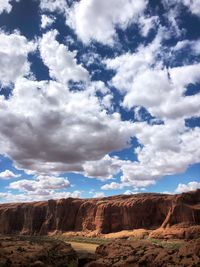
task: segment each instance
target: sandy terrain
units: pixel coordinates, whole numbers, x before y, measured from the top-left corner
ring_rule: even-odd
[[[94,254],[96,250],[96,248],[100,245],[96,244],[87,243],[77,242],[66,242],[71,245],[73,249],[77,252],[86,252]]]

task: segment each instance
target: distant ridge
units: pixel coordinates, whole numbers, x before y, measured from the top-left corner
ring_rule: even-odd
[[[71,198],[28,203],[12,203],[0,205],[0,234],[27,234],[32,235],[36,234],[45,235],[51,232],[82,231],[96,231],[96,233],[109,233],[124,230],[131,230],[140,228],[154,230],[154,234],[169,233],[171,229],[186,229],[194,226],[198,228],[198,235],[200,232],[198,227],[200,224],[200,189],[195,191],[174,195],[150,193],[146,193],[131,195],[121,195],[103,198],[87,199],[75,199]],[[182,235],[186,234],[184,231]]]

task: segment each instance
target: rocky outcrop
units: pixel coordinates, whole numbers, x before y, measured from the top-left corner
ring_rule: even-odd
[[[67,244],[61,241],[55,240],[50,240],[38,238],[29,238],[23,239],[19,237],[10,237],[0,236],[0,266],[5,267],[46,267],[44,266],[53,267],[78,267],[78,258],[76,252],[72,248],[70,244]]]
[[[199,190],[187,193],[184,193],[180,195],[176,195],[172,202],[172,203],[167,215],[160,228],[157,229],[150,234],[150,237],[157,238],[163,238],[167,239],[174,238],[187,239],[191,239],[200,237],[200,190]]]
[[[155,244],[148,241],[131,241],[123,240],[119,241],[111,242],[105,245],[101,245],[97,248],[96,253],[96,260],[89,263],[84,267],[111,267],[109,266],[118,267],[182,267],[200,267],[200,239],[198,239],[180,244],[166,243],[165,245],[161,243],[157,243]]]
[[[96,231],[100,233],[106,233],[143,228],[148,229],[165,229],[177,225],[196,225],[200,224],[200,189],[194,192],[190,192],[179,195],[155,194],[154,193],[140,194],[128,196],[123,195],[96,199],[74,199],[72,198],[56,200],[50,200],[46,202],[23,203],[5,204],[0,205],[0,233],[5,234],[15,233],[26,234],[39,234],[44,235],[50,232],[59,231],[63,232],[70,231]]]
[[[162,224],[163,229],[164,228],[179,224],[200,224],[200,190],[195,191],[187,193],[184,193],[180,195],[175,196],[175,197],[172,202],[172,204],[164,221]]]

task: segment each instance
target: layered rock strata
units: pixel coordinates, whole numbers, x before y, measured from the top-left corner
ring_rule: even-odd
[[[184,226],[186,225],[191,226],[200,224],[200,190],[186,193],[178,195],[156,194],[152,193],[140,194],[128,196],[123,195],[104,198],[88,199],[74,199],[72,198],[56,200],[51,200],[44,202],[22,203],[0,204],[0,234],[39,234],[44,235],[56,231],[64,232],[69,231],[96,231],[100,233],[109,233],[124,230],[129,230],[142,228],[145,229],[156,229],[160,228],[165,229],[179,225]]]

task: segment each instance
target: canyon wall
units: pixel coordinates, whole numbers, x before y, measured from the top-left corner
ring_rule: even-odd
[[[142,228],[149,229],[156,229],[160,227],[165,228],[181,224],[196,225],[200,224],[200,190],[185,193],[178,195],[156,194],[152,193],[140,194],[128,196],[124,195],[95,199],[74,199],[72,198],[56,200],[51,200],[44,202],[0,204],[0,234],[12,234],[16,233],[25,234],[39,234],[43,235],[50,232],[59,231],[63,232],[70,231],[96,231],[100,233],[105,233]]]

